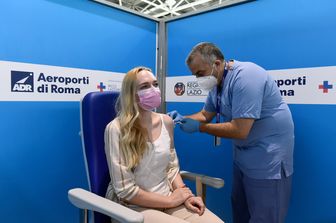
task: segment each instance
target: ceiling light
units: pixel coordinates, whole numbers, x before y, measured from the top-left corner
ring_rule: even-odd
[[[166,0],[165,2],[168,7],[169,5],[170,9],[172,6],[176,4],[176,1],[174,0]]]

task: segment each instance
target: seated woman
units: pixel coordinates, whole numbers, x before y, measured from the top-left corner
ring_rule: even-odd
[[[113,200],[137,211],[141,212],[144,216],[145,223],[185,223],[189,222],[196,223],[200,222],[213,223],[222,223],[224,222],[206,208],[201,198],[193,195],[190,189],[186,187],[179,173],[179,165],[174,146],[173,131],[173,120],[167,115],[151,111],[161,105],[161,96],[157,81],[150,69],[143,67],[136,67],[128,72],[124,78],[122,83],[122,87],[118,102],[119,112],[116,118],[108,124],[105,130],[105,150],[108,162],[111,181],[107,190],[107,198]]]

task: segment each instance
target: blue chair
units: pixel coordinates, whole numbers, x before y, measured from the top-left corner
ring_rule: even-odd
[[[104,133],[106,125],[116,117],[115,105],[118,97],[118,92],[91,92],[86,95],[81,102],[81,132],[83,148],[90,191],[87,191],[80,188],[71,189],[68,193],[68,197],[71,203],[81,209],[81,222],[89,222],[88,210],[93,211],[93,219],[94,223],[110,223],[112,218],[120,222],[131,223],[139,223],[143,222],[143,216],[142,214],[105,198],[106,190],[110,181],[110,177],[104,147]],[[223,187],[224,183],[222,179],[205,176],[184,171],[181,171],[181,176],[185,179],[191,180],[196,182],[196,194],[205,200],[205,184],[217,188]]]

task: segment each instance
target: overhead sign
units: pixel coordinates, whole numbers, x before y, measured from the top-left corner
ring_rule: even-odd
[[[121,87],[121,83],[124,76],[124,73],[109,72],[103,71],[82,69],[43,65],[4,61],[0,61],[0,101],[80,101],[83,96],[89,92],[96,91],[120,91]]]
[[[297,69],[270,70],[269,73],[274,79],[284,100],[289,104],[336,104],[336,66],[330,66],[326,67],[301,68]],[[199,87],[195,77],[190,75],[191,76],[179,76],[166,78],[166,102],[204,102],[208,93]]]

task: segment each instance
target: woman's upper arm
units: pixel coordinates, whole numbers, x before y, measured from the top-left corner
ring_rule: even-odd
[[[109,169],[110,176],[112,185],[114,191],[118,197],[123,199],[128,200],[132,198],[138,193],[139,187],[135,183],[135,177],[132,171],[128,169],[120,147],[119,146],[119,141],[120,131],[116,122],[112,120],[112,122],[108,124],[105,130],[105,152]]]
[[[161,114],[163,115],[163,120],[170,137],[171,141],[171,143],[170,147],[173,148],[174,148],[174,123],[171,117],[165,114]]]
[[[172,119],[167,115],[163,115],[163,117],[164,123],[169,133],[171,139],[170,152],[170,158],[169,165],[167,171],[168,176],[168,180],[172,183],[179,172],[179,164],[178,159],[175,148],[174,143],[174,124]]]

